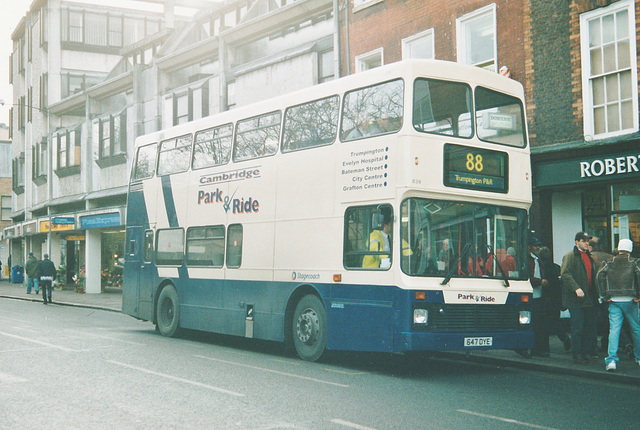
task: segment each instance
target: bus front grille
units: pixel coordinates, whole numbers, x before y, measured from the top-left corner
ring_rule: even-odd
[[[519,310],[516,305],[472,305],[450,304],[430,304],[427,308],[429,312],[427,330],[440,331],[478,331],[522,329],[518,323],[518,314]]]

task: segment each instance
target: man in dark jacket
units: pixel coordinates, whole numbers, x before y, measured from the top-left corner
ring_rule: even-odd
[[[48,300],[49,303],[52,303],[52,283],[55,279],[57,271],[54,263],[49,260],[49,255],[44,253],[44,259],[39,262],[37,268],[40,279],[40,286],[42,290],[42,295],[45,306]]]
[[[589,254],[589,243],[590,235],[582,231],[575,234],[575,248],[564,256],[561,272],[561,277],[563,285],[563,305],[569,309],[571,320],[571,327],[573,350],[572,348],[573,360],[579,364],[584,364],[596,358],[596,314],[597,310],[596,271],[595,263]]]
[[[640,269],[637,265],[637,262],[630,257],[633,247],[632,241],[628,239],[621,239],[618,245],[619,254],[611,261],[606,263],[599,271],[597,275],[597,283],[599,295],[602,301],[608,303],[610,331],[608,345],[608,355],[605,360],[607,371],[615,371],[619,359],[617,354],[621,329],[625,317],[629,324],[633,338],[636,363],[640,364],[640,323],[638,319],[638,302],[640,302]]]
[[[25,265],[25,270],[27,277],[27,294],[31,294],[31,290],[33,287],[37,295],[39,292],[39,284],[37,268],[38,264],[38,261],[35,257],[33,252],[29,252],[27,261]]]

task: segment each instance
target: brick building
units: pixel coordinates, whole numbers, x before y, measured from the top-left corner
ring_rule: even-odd
[[[348,74],[407,58],[432,58],[476,65],[494,71],[507,67],[511,77],[522,83],[526,91],[534,186],[534,200],[530,216],[530,226],[553,251],[557,262],[573,244],[573,234],[582,229],[600,237],[605,250],[611,251],[620,238],[628,237],[640,246],[640,189],[636,184],[640,168],[638,133],[637,32],[639,4],[631,0],[610,1],[560,0],[545,1],[467,0],[444,2],[427,2],[416,0],[349,0],[340,13],[341,73]]]

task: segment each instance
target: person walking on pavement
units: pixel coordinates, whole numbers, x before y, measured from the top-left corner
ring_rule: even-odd
[[[532,323],[534,335],[534,346],[531,352],[532,355],[542,357],[549,357],[549,333],[548,318],[546,310],[546,298],[543,293],[548,285],[548,281],[546,280],[540,260],[538,255],[541,249],[542,243],[538,238],[531,236],[529,242],[528,269],[530,281],[533,291],[532,316]]]
[[[44,304],[47,305],[47,299],[49,303],[52,303],[52,283],[55,279],[57,271],[54,263],[49,260],[49,255],[44,253],[44,259],[39,262],[37,268],[40,279],[40,285],[42,289],[43,294],[42,295]]]
[[[29,252],[27,261],[25,265],[25,270],[27,277],[27,294],[31,294],[32,287],[34,289],[36,294],[39,294],[39,290],[38,269],[38,261],[35,257],[33,252]]]
[[[571,350],[571,340],[562,325],[560,316],[563,309],[562,302],[562,283],[560,277],[561,267],[553,262],[552,258],[551,251],[547,246],[542,246],[538,254],[543,276],[542,284],[543,286],[543,296],[545,305],[545,315],[547,319],[548,336],[555,334],[563,343],[564,349],[567,352]],[[547,341],[545,350],[549,352],[549,345]]]
[[[597,295],[595,282],[596,278],[596,269],[595,264],[589,253],[589,241],[591,237],[585,231],[580,231],[574,236],[575,245],[573,249],[564,256],[561,271],[561,277],[563,285],[563,305],[569,309],[571,321],[571,337],[573,346],[572,352],[574,363],[585,364],[597,358],[596,353],[596,313]]]
[[[608,355],[605,359],[607,371],[615,371],[619,360],[617,355],[621,330],[625,317],[629,324],[633,338],[635,361],[640,366],[640,322],[638,318],[638,302],[640,302],[640,270],[636,261],[630,257],[633,247],[632,241],[628,239],[620,239],[618,246],[618,255],[604,265],[597,273],[597,284],[600,300],[608,303],[609,321]]]

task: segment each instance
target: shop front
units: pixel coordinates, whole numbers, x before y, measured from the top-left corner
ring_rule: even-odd
[[[633,257],[640,257],[640,149],[603,154],[557,160],[548,160],[534,163],[534,198],[539,215],[536,229],[542,231],[541,236],[551,240],[555,262],[561,262],[562,256],[574,246],[573,235],[582,230],[600,239],[601,250],[610,253],[614,251],[619,240],[624,238],[631,239],[634,244]],[[638,148],[638,143],[626,145]]]
[[[91,213],[79,216],[80,227],[85,233],[87,240],[85,255],[86,255],[86,265],[83,269],[83,273],[86,273],[86,292],[91,293],[98,293],[112,289],[120,289],[122,285],[122,263],[124,259],[124,247],[125,233],[123,221],[122,209],[109,212]]]

